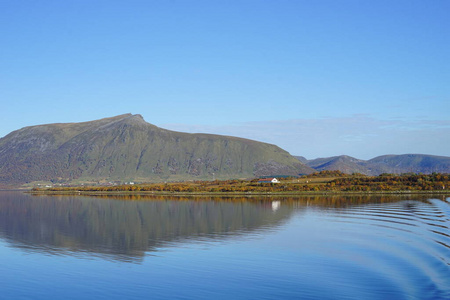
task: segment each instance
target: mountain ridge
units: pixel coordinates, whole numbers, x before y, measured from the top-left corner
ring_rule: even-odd
[[[355,173],[359,173],[367,175],[378,175],[384,173],[394,173],[398,174],[403,173],[450,173],[450,157],[422,154],[407,154],[391,155],[383,155],[367,160],[358,159],[350,156],[344,155],[306,160],[303,157],[297,158],[308,166],[318,171],[327,170],[338,170],[344,173],[350,174]]]
[[[295,175],[309,174],[320,170],[338,170],[348,174],[359,173],[370,175],[378,175],[382,173],[430,173],[435,172],[450,173],[450,157],[418,154],[384,155],[367,160],[363,160],[344,155],[309,160],[301,156],[294,157],[284,150],[275,145],[238,137],[201,133],[189,133],[167,130],[146,122],[141,115],[129,113],[102,119],[77,123],[57,123],[28,126],[14,131],[0,139],[0,185],[17,185],[39,181],[48,181],[69,183],[82,181],[97,182],[118,181],[173,181],[248,178],[264,176]]]
[[[48,180],[66,182],[76,180],[140,180],[153,181],[234,178],[275,175],[296,175],[300,173],[308,174],[315,171],[300,162],[284,150],[274,145],[237,137],[231,137],[209,134],[186,133],[167,130],[146,122],[141,115],[124,114],[118,116],[80,123],[58,123],[30,126],[14,131],[0,139],[0,183],[12,183],[17,184],[43,180]]]

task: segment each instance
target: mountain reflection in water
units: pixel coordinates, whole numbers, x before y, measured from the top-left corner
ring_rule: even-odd
[[[218,240],[272,229],[289,219],[293,212],[312,206],[318,209],[330,209],[343,208],[371,203],[381,203],[399,201],[394,197],[364,197],[360,196],[346,197],[332,197],[314,196],[298,198],[280,197],[261,197],[257,198],[239,197],[190,197],[131,195],[115,196],[34,196],[27,194],[14,192],[8,193],[3,192],[0,204],[0,234],[15,247],[30,251],[44,251],[49,254],[66,254],[89,253],[123,261],[134,261],[142,259],[146,252],[151,252],[187,240]]]
[[[0,278],[3,299],[178,299],[446,299],[450,299],[450,237],[449,233],[450,207],[448,198],[411,195],[390,196],[314,196],[290,198],[278,196],[228,197],[128,196],[34,196],[17,192],[0,192]]]
[[[230,235],[235,236],[261,230],[266,230],[289,218],[293,210],[285,205],[274,210],[270,201],[260,201],[252,202],[235,199],[224,199],[220,201],[208,201],[208,199],[190,199],[183,198],[126,196],[114,198],[105,197],[63,196],[34,196],[18,193],[9,193],[0,200],[0,232],[13,246],[31,251],[45,251],[52,254],[75,254],[79,252],[88,252],[92,254],[110,255],[112,259],[127,260],[135,260],[143,257],[147,251],[156,251],[161,247],[186,240],[226,239]],[[152,201],[135,201],[137,199]]]

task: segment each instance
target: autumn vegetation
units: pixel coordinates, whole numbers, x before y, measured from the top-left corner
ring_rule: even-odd
[[[279,178],[280,183],[260,183],[257,178],[250,180],[229,180],[174,182],[166,183],[147,183],[137,184],[84,186],[41,188],[34,188],[33,191],[65,192],[143,192],[166,193],[288,193],[311,192],[386,192],[431,191],[448,191],[450,184],[450,175],[437,173],[429,174],[382,174],[378,176],[367,176],[360,174],[347,175],[339,171],[321,171],[309,175],[298,177],[289,177]]]

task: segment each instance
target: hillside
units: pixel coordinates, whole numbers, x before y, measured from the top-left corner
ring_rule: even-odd
[[[366,169],[364,166],[364,161],[349,156],[343,155],[342,156],[338,156],[327,158],[320,158],[308,161],[304,163],[318,171],[329,170],[338,170],[344,173],[350,174],[355,173],[365,173]]]
[[[407,173],[421,173],[430,174],[434,172],[441,173],[450,173],[450,157],[418,154],[405,154],[403,155],[387,155],[381,156],[368,160],[361,160],[345,155],[326,158],[321,158],[310,160],[300,160],[308,166],[318,171],[329,170],[338,170],[347,174],[358,173],[369,175],[378,175],[384,173],[392,173],[396,174]]]
[[[75,180],[157,181],[248,177],[283,174],[289,175],[310,173],[314,170],[301,163],[287,152],[277,146],[241,138],[206,134],[191,134],[166,130],[148,123],[139,115],[127,114],[89,122],[53,124],[26,127],[11,133],[0,140],[0,184],[21,184],[36,181],[50,181],[69,182]]]
[[[429,174],[434,172],[439,173],[450,173],[450,157],[426,155],[414,154],[406,154],[404,155],[386,155],[377,157],[367,161],[367,167],[374,173],[407,173],[409,172]]]

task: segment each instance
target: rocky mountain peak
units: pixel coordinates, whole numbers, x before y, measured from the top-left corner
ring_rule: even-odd
[[[167,130],[146,122],[140,114],[124,114],[118,116],[80,123],[63,123],[32,126],[13,132],[0,140],[0,183],[20,183],[49,180],[65,183],[76,179],[87,180],[157,181],[222,178],[246,178],[255,176],[280,175],[293,175],[311,173],[313,170],[298,161],[287,152],[277,146],[246,139],[209,134],[189,134]]]

